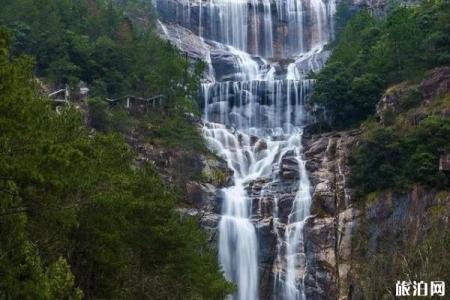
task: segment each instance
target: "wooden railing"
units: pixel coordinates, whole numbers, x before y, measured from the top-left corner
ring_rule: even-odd
[[[135,104],[145,104],[146,109],[150,106],[154,108],[161,107],[163,103],[165,96],[161,94],[147,98],[140,97],[132,95],[125,96],[116,98],[104,98],[102,99],[111,105],[115,105],[115,104],[124,102],[124,108],[129,109]],[[48,98],[56,104],[70,105],[70,89],[68,85],[63,89],[61,89],[48,94]]]
[[[48,94],[48,97],[55,103],[67,104],[68,105],[71,103],[69,102],[70,96],[70,90],[68,85],[65,85],[67,86],[63,89],[58,90]],[[63,95],[62,94],[64,95],[62,100],[60,97],[59,98],[57,97]]]
[[[142,103],[144,103],[147,107],[150,105],[154,108],[162,106],[165,96],[160,94],[149,98],[144,98],[136,96],[130,95],[113,99],[107,98],[104,100],[108,102],[108,103],[113,104],[121,102],[125,102],[125,108],[129,109],[130,108],[131,108],[133,102]]]

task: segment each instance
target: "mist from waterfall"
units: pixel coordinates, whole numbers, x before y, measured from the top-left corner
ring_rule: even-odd
[[[304,250],[303,227],[310,213],[311,199],[310,184],[303,156],[302,145],[303,127],[309,123],[311,118],[305,110],[305,104],[314,87],[314,81],[307,78],[308,71],[320,69],[324,61],[320,57],[324,46],[334,35],[333,29],[334,0],[182,0],[184,9],[175,16],[177,22],[197,33],[212,49],[208,56],[209,76],[212,80],[203,83],[201,89],[204,126],[203,133],[211,150],[226,160],[229,168],[234,171],[232,185],[222,190],[222,213],[219,225],[219,261],[226,277],[237,285],[237,292],[229,299],[244,300],[255,300],[259,298],[258,234],[255,227],[259,202],[249,196],[249,184],[264,177],[271,183],[283,181],[279,174],[283,159],[290,157],[298,164],[297,189],[287,221],[280,221],[277,196],[273,201],[273,230],[277,236],[277,251],[273,268],[273,281],[272,298],[290,300],[305,299],[303,282],[306,262]],[[198,7],[196,12],[197,22],[185,21],[194,14],[183,10]],[[262,188],[261,196],[271,191]],[[161,0],[159,5],[167,5]]]

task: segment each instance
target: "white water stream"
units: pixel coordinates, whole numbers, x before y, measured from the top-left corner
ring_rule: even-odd
[[[309,70],[318,71],[323,62],[318,58],[324,46],[333,36],[333,16],[335,9],[335,0],[183,0],[183,8],[178,17],[178,22],[196,32],[214,48],[233,57],[233,80],[220,81],[220,77],[202,84],[204,135],[211,149],[226,160],[229,167],[234,171],[233,185],[222,190],[223,197],[222,214],[219,226],[219,260],[226,277],[237,285],[237,292],[229,297],[238,300],[259,300],[259,247],[258,234],[255,226],[258,203],[248,195],[249,184],[264,177],[269,181],[261,191],[261,197],[270,192],[269,184],[283,180],[278,173],[284,157],[289,156],[298,164],[298,179],[294,184],[296,190],[287,221],[282,221],[279,215],[278,197],[273,197],[273,232],[277,232],[277,252],[273,268],[273,299],[294,300],[306,298],[303,282],[306,262],[304,252],[303,227],[310,213],[311,199],[310,184],[303,156],[302,143],[303,127],[308,124],[310,118],[303,107],[313,89],[314,81],[305,78]],[[223,71],[214,67],[214,58],[209,57],[210,77]],[[191,24],[192,8],[198,6],[196,26]],[[281,61],[291,62],[277,64]],[[280,28],[284,28],[280,36]]]

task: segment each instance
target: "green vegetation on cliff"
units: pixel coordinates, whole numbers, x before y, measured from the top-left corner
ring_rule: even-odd
[[[165,95],[162,105],[154,115],[148,116],[145,121],[156,125],[152,128],[153,138],[168,146],[176,145],[183,148],[206,151],[201,138],[196,129],[183,115],[187,112],[198,113],[195,103],[203,64],[199,63],[192,68],[190,61],[174,47],[159,37],[154,30],[155,17],[150,1],[68,0],[7,0],[2,2],[0,13],[0,25],[6,26],[13,34],[11,55],[27,54],[35,59],[34,75],[48,85],[55,86],[69,84],[75,93],[80,80],[86,83],[90,89],[90,97],[91,125],[98,130],[123,132],[132,127],[130,114],[117,107],[113,109],[104,103],[105,97],[114,98],[132,95],[146,98],[158,95]]]
[[[421,5],[395,8],[383,19],[374,19],[368,11],[362,11],[351,18],[339,35],[331,56],[325,67],[317,76],[317,82],[313,100],[322,110],[318,110],[319,118],[330,123],[332,128],[345,128],[358,126],[362,124],[363,136],[352,158],[352,182],[358,198],[372,192],[391,189],[398,190],[405,190],[415,183],[434,188],[445,188],[449,186],[449,179],[444,173],[439,171],[439,158],[450,151],[450,118],[444,112],[449,106],[449,95],[436,93],[429,99],[425,94],[430,92],[419,89],[419,83],[425,78],[431,77],[429,70],[450,63],[450,3],[446,1],[424,1]],[[381,107],[378,117],[384,120],[375,120],[374,113],[383,93],[387,94],[385,106],[394,108]]]
[[[368,11],[362,11],[351,19],[340,34],[332,55],[324,68],[318,75],[313,100],[324,110],[318,112],[319,116],[329,120],[334,128],[341,128],[357,125],[375,112],[375,107],[385,89],[390,85],[407,80],[420,78],[426,70],[450,63],[450,3],[446,1],[425,1],[420,6],[404,7],[398,7],[389,14],[386,19],[378,20],[374,19]]]
[[[450,174],[448,169],[439,170],[441,160],[450,154],[450,95],[448,86],[450,75],[450,2],[435,0],[412,6],[395,8],[383,19],[374,19],[368,11],[362,11],[350,19],[335,43],[333,53],[323,70],[316,75],[317,83],[313,100],[318,107],[318,117],[335,129],[361,127],[361,134],[350,158],[351,170],[349,182],[353,189],[353,208],[358,211],[359,222],[352,234],[352,267],[351,284],[349,299],[395,299],[395,281],[423,281],[427,282],[449,278],[449,258],[450,234],[448,225],[449,207]]]
[[[138,39],[125,22],[114,23],[122,18],[117,6],[100,1],[22,1],[2,2],[1,22],[14,30],[12,36],[0,27],[0,299],[174,299],[220,299],[230,292],[230,286],[223,278],[214,256],[207,247],[206,240],[195,219],[181,218],[176,209],[176,197],[161,184],[158,174],[148,164],[138,169],[134,164],[134,153],[121,137],[108,129],[94,134],[83,125],[81,113],[69,108],[56,113],[48,100],[39,95],[33,73],[53,81],[76,82],[80,79],[93,85],[95,94],[103,96],[133,92],[144,95],[157,92],[168,96],[171,106],[167,105],[162,113],[167,116],[180,116],[190,104],[189,99],[190,86],[196,84],[195,76],[188,75],[188,61],[150,32],[143,32]],[[21,53],[32,54],[37,62],[36,69],[30,57]],[[10,39],[13,39],[13,51],[9,52]]]
[[[186,86],[193,85],[197,88],[197,83],[187,72],[189,62],[165,41],[161,40],[153,30],[153,14],[150,1],[66,0],[7,0],[2,2],[0,13],[0,25],[4,25],[13,32],[13,40],[12,55],[26,53],[36,59],[35,73],[39,78],[43,78],[52,83],[70,83],[74,88],[81,79],[90,86],[94,95],[114,97],[132,93],[136,95],[151,96],[156,93],[163,93],[169,96],[180,96],[180,90]]]
[[[433,188],[442,189],[449,186],[449,179],[444,173],[439,171],[439,164],[440,156],[450,151],[450,118],[437,115],[430,115],[423,119],[416,127],[401,130],[398,126],[380,126],[372,122],[366,124],[365,134],[352,159],[352,183],[357,189],[357,197],[371,192],[388,189],[405,190],[415,183]]]

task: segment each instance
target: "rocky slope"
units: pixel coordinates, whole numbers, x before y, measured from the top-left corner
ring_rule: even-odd
[[[361,299],[365,273],[375,268],[370,260],[382,255],[387,248],[389,257],[403,255],[411,248],[417,247],[432,232],[441,230],[432,224],[438,219],[444,228],[449,228],[450,206],[450,192],[446,191],[437,191],[433,189],[415,186],[404,192],[383,192],[372,194],[364,199],[357,198],[349,186],[350,167],[349,160],[352,151],[363,134],[362,130],[354,130],[312,135],[305,140],[305,155],[308,160],[307,164],[314,187],[312,215],[305,227],[305,246],[308,264],[305,278],[306,292],[309,299]],[[415,109],[409,112],[411,125],[417,122],[417,117],[424,118],[428,113],[448,114],[448,109],[441,106],[433,108],[434,100],[450,93],[449,68],[444,67],[433,70],[420,84],[404,83],[387,90],[378,106],[378,116],[381,124],[386,121],[385,115],[389,112],[398,114],[402,112],[400,103],[402,98],[414,88],[419,92],[422,103]],[[445,165],[447,155],[441,158],[441,172],[448,172]],[[395,290],[395,282],[392,281],[391,292]],[[378,280],[373,277],[372,285]],[[445,253],[434,253],[439,256]]]

